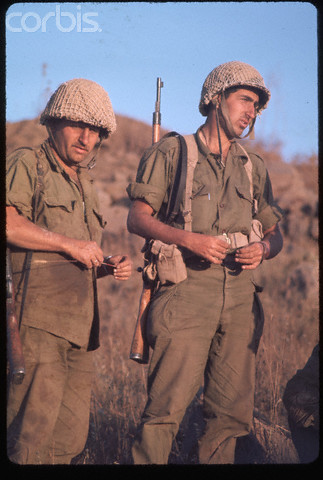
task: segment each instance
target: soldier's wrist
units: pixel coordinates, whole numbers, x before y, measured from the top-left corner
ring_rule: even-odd
[[[260,242],[263,248],[263,252],[261,262],[262,264],[263,260],[264,260],[268,258],[270,253],[270,248],[266,242],[264,241],[262,241]]]

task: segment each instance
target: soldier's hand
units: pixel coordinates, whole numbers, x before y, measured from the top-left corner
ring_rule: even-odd
[[[102,263],[104,258],[103,253],[101,249],[95,241],[86,241],[74,239],[66,239],[65,252],[74,259],[80,262],[84,265],[89,269],[95,267],[99,267]]]
[[[243,269],[249,269],[251,270],[257,268],[261,262],[263,258],[264,252],[264,248],[262,242],[255,242],[247,245],[238,249],[235,254],[235,261],[241,264]]]
[[[132,273],[132,263],[131,259],[127,256],[117,255],[109,257],[109,263],[114,266],[113,267],[113,275],[116,280],[123,281],[127,280],[131,275]]]
[[[226,255],[229,248],[229,244],[226,241],[222,235],[218,236],[213,236],[193,233],[191,237],[190,245],[189,249],[195,254],[204,258],[212,263],[221,264]]]

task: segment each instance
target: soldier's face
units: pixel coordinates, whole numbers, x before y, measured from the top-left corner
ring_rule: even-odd
[[[80,164],[93,150],[99,140],[99,129],[80,122],[74,122],[67,120],[61,120],[52,132],[54,139],[55,145],[54,145],[60,158],[64,163],[71,164]]]
[[[249,125],[256,116],[259,105],[259,96],[254,91],[247,89],[243,89],[243,88],[230,93],[226,100],[229,115],[234,131],[237,136],[240,136],[243,132]]]

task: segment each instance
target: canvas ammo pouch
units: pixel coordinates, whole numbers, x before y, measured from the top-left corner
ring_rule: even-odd
[[[155,257],[155,262],[158,276],[161,284],[171,283],[175,284],[181,282],[187,278],[187,272],[185,263],[183,259],[182,254],[178,247],[174,244],[169,245],[162,242],[158,240],[154,240],[151,245],[151,252]]]

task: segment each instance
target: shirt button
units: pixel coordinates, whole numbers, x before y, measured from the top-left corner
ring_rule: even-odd
[[[220,208],[223,208],[224,207],[224,203],[221,203],[220,206]]]

